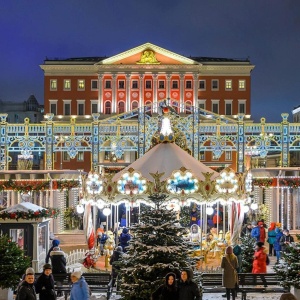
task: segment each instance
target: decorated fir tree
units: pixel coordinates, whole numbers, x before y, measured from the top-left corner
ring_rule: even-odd
[[[155,204],[155,208],[151,207],[141,213],[139,217],[140,223],[135,225],[130,228],[130,232],[132,236],[127,253],[123,255],[120,265],[120,270],[119,277],[121,281],[121,291],[122,299],[127,300],[149,300],[152,292],[163,282],[163,279],[168,272],[174,272],[179,277],[180,270],[188,268],[193,269],[193,261],[190,255],[192,250],[188,243],[184,240],[183,235],[185,228],[181,227],[176,217],[176,213],[172,210],[167,210],[163,204],[167,196],[163,194],[154,194],[149,197],[151,201]]]
[[[240,240],[241,244],[240,244],[242,251],[241,253],[242,259],[241,273],[250,273],[252,272],[253,256],[254,256],[256,239],[248,235],[246,235],[240,238]]]
[[[19,248],[18,244],[14,242],[8,236],[4,235],[0,237],[0,288],[4,289],[11,288],[15,288],[20,281],[20,279],[25,272],[26,268],[30,266],[30,258],[25,256],[23,250]]]
[[[281,252],[281,258],[279,263],[274,266],[274,269],[278,276],[281,285],[288,288],[292,286],[300,290],[300,235],[296,235],[297,241],[291,244],[287,245],[286,251]]]

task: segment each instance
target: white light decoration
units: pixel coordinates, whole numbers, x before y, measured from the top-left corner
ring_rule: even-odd
[[[252,190],[252,176],[251,172],[248,172],[245,180],[245,188],[246,192],[251,192]]]
[[[215,210],[211,207],[207,207],[206,210],[207,215],[212,215],[214,211]]]
[[[77,213],[80,214],[82,214],[84,211],[84,206],[80,204],[78,206],[77,204],[76,210],[77,208]]]
[[[244,205],[243,207],[243,211],[244,213],[248,213],[250,208],[249,207],[248,205]]]
[[[111,209],[109,207],[105,207],[103,210],[104,217],[105,215],[106,217],[110,215],[111,213]]]
[[[173,134],[173,131],[172,131],[170,119],[168,117],[164,116],[162,120],[162,124],[160,134],[162,134],[164,136],[168,136]]]
[[[88,177],[86,183],[86,187],[87,191],[90,195],[94,195],[99,194],[103,191],[103,181],[102,181],[97,173],[90,172],[88,175]]]
[[[99,200],[97,200],[96,204],[99,209],[103,209],[103,208],[105,204],[100,198]]]
[[[252,203],[250,207],[251,207],[252,210],[254,210],[258,209],[258,204],[256,203]]]
[[[116,183],[118,183],[117,188],[120,193],[133,196],[134,195],[143,194],[146,190],[147,188],[146,184],[146,180],[142,178],[140,173],[136,172],[127,172],[122,175],[121,179]]]
[[[176,171],[173,175],[172,177],[167,180],[167,185],[166,187],[168,191],[172,194],[181,194],[182,192],[185,194],[190,194],[195,193],[198,189],[198,181],[197,179],[192,177],[192,173],[191,173],[187,171],[185,173],[183,172]]]

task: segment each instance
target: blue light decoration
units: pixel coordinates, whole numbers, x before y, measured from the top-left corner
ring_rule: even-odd
[[[130,172],[130,171],[124,173],[121,178],[117,183],[117,190],[122,194],[131,195],[131,196],[145,193],[145,192],[147,188],[146,184],[146,180],[142,178],[141,174],[138,172],[134,171]]]
[[[183,172],[181,171],[176,171],[167,181],[167,190],[172,194],[179,194],[183,193],[186,194],[190,194],[195,193],[198,189],[198,181],[197,179],[193,177],[192,173],[188,171]]]
[[[100,194],[103,190],[103,182],[99,174],[92,172],[91,171],[88,175],[86,183],[86,189],[88,194],[94,196],[92,195]]]

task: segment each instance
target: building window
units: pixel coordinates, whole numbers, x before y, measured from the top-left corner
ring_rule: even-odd
[[[63,161],[70,161],[70,157],[68,153],[69,152],[64,151],[66,152],[63,152]]]
[[[64,115],[68,116],[71,115],[71,101],[64,101]]]
[[[50,103],[50,113],[53,113],[51,114],[57,115],[57,100],[51,100],[49,101]]]
[[[212,160],[215,161],[219,161],[219,157],[218,157],[213,154],[212,156]]]
[[[199,160],[204,161],[205,159],[205,151],[200,151],[199,154]]]
[[[202,90],[206,90],[206,80],[200,80],[199,83],[199,89]]]
[[[137,101],[133,101],[132,104],[132,110],[134,110],[134,109],[138,108],[138,102]]]
[[[78,90],[82,90],[80,91],[85,90],[85,80],[80,79],[79,81],[78,79]]]
[[[215,79],[213,80],[212,81],[212,90],[215,91],[219,90],[219,81]]]
[[[98,80],[91,80],[91,89],[93,90],[97,90],[98,88]]]
[[[125,103],[122,101],[118,103],[118,113],[120,114],[125,112]]]
[[[50,90],[52,91],[56,91],[57,89],[57,80],[55,79],[51,79],[50,82]]]
[[[206,100],[198,100],[198,108],[201,109],[206,109]]]
[[[232,161],[232,151],[225,151],[225,160],[228,161]]]
[[[246,84],[245,80],[239,80],[239,90],[246,90]]]
[[[178,81],[177,80],[173,80],[172,83],[172,88],[174,89],[178,89]]]
[[[125,89],[125,84],[124,80],[119,80],[118,83],[118,88],[121,89]]]
[[[85,115],[85,101],[83,100],[77,100],[77,115]]]
[[[65,79],[64,82],[64,90],[71,90],[71,80],[69,79]]]
[[[192,81],[191,80],[187,80],[186,83],[185,88],[187,89],[191,89],[192,87]]]
[[[185,107],[185,113],[187,114],[191,114],[193,109],[191,101],[187,101],[185,104],[187,105],[185,105],[186,109]]]
[[[133,80],[132,83],[132,89],[138,89],[138,81],[137,80]]]
[[[145,88],[147,89],[151,89],[152,85],[151,82],[152,84],[151,80],[146,80],[145,84]]]
[[[165,89],[165,82],[163,81],[159,81],[159,85],[158,88],[161,89]]]
[[[84,152],[82,151],[78,151],[77,156],[77,161],[82,161],[80,162],[84,161]]]
[[[216,114],[219,114],[219,100],[213,100],[212,103],[212,112]]]
[[[225,90],[227,91],[231,91],[232,89],[232,80],[225,80]]]
[[[232,115],[232,100],[225,100],[225,115]]]
[[[246,100],[238,100],[238,113],[242,114],[246,114]]]
[[[91,114],[96,113],[98,113],[98,100],[91,100]]]
[[[106,80],[105,83],[105,88],[107,89],[111,89],[111,80]]]
[[[111,114],[111,102],[110,101],[106,101],[105,104],[105,114]]]

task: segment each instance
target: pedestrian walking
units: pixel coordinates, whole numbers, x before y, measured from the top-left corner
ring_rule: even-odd
[[[49,264],[45,264],[43,267],[43,272],[39,277],[36,282],[35,286],[36,290],[36,293],[39,294],[39,299],[42,300],[54,300],[56,299],[56,295],[54,287],[54,278],[52,274],[52,266]]]
[[[127,250],[125,249],[129,246],[129,242],[131,239],[131,234],[130,236],[128,228],[123,228],[122,233],[121,233],[119,238],[120,246],[122,247],[124,254]]]
[[[266,255],[264,244],[261,242],[257,242],[255,247],[255,251],[254,255],[253,264],[252,273],[266,273],[267,271],[267,253]]]
[[[169,273],[165,276],[165,280],[164,284],[163,284],[157,288],[155,292],[152,293],[152,297],[151,300],[178,300],[178,290],[176,280],[176,275],[173,273]]]
[[[257,222],[255,220],[254,222],[253,220],[252,225],[251,237],[255,238],[258,243],[260,240],[260,227],[257,226]]]
[[[284,252],[288,252],[288,246],[292,243],[294,242],[294,238],[290,235],[289,230],[285,229],[284,231],[283,229],[283,234],[281,238],[280,237],[280,241],[281,251]]]
[[[238,263],[237,257],[233,254],[233,248],[230,246],[226,248],[225,256],[222,257],[221,266],[222,269],[223,267],[222,281],[223,285],[226,289],[226,296],[227,300],[230,300],[230,295],[232,295],[232,299],[235,300],[236,295],[236,291],[238,284],[238,277],[237,273]]]
[[[46,257],[45,262],[45,263],[49,263],[50,258],[50,254],[53,250],[54,248],[59,246],[60,242],[59,240],[55,239],[52,241],[52,245],[49,250]]]
[[[192,279],[192,271],[190,270],[182,270],[181,273],[181,277],[179,282],[178,291],[179,289],[178,296],[178,300],[200,300],[200,292],[198,286]]]
[[[123,254],[122,248],[121,246],[117,246],[115,250],[114,250],[112,255],[110,259],[110,265],[112,265],[112,286],[114,286],[118,275],[118,270],[119,272],[120,267],[119,267],[117,262],[119,261]]]
[[[87,283],[82,275],[81,271],[76,271],[71,274],[72,287],[70,293],[70,300],[88,300],[90,297],[90,292],[89,287]]]
[[[37,300],[34,284],[35,278],[34,272],[32,272],[29,270],[33,268],[28,268],[26,271],[24,279],[20,284],[17,290],[16,300]]]
[[[278,265],[279,261],[281,254],[281,249],[280,240],[283,235],[283,234],[282,230],[278,227],[276,227],[275,231],[276,235],[274,245],[274,249],[276,254],[277,262],[276,262]]]
[[[276,252],[274,248],[274,243],[276,240],[276,233],[275,228],[276,230],[276,224],[275,222],[271,222],[270,227],[268,229],[268,237],[267,241],[269,245],[269,254],[270,256],[274,255],[275,257],[276,253]]]

